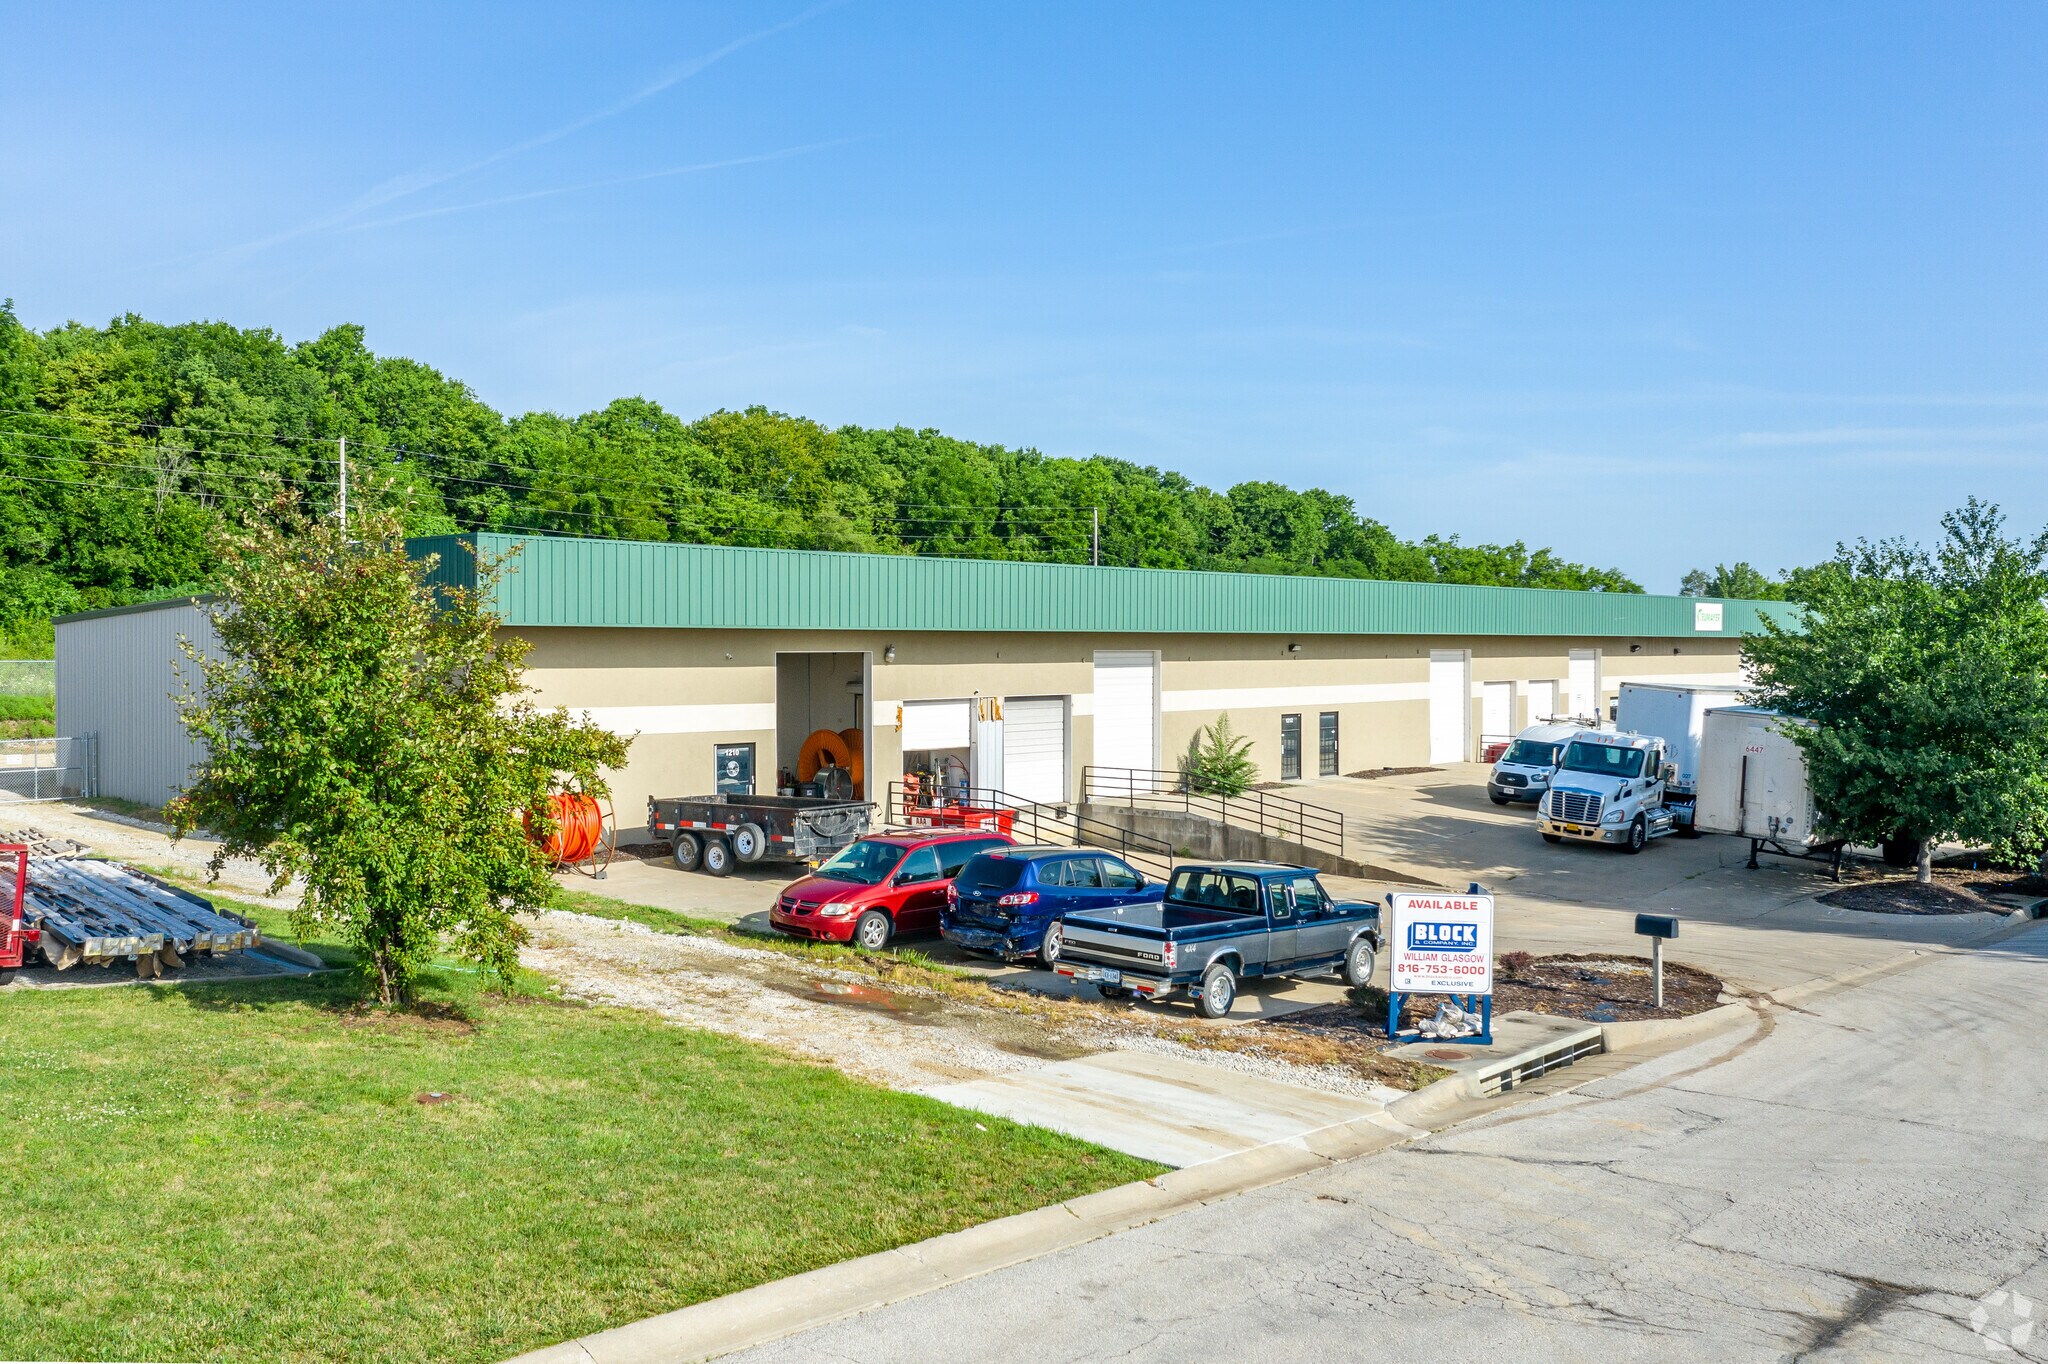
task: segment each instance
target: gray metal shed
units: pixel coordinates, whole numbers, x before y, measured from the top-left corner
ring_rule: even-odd
[[[179,669],[187,667],[177,641],[186,636],[205,653],[217,652],[218,644],[206,606],[212,598],[189,597],[73,614],[56,619],[56,727],[61,736],[94,736],[98,793],[157,807],[181,793],[192,769],[204,761],[204,749],[185,732],[172,697],[180,688]]]

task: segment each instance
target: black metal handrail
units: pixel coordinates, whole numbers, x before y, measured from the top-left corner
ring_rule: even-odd
[[[1035,802],[995,788],[949,787],[942,793],[924,787],[912,795],[901,781],[887,784],[887,823],[988,829],[1007,832],[1020,843],[1047,843],[1114,851],[1142,870],[1163,878],[1171,875],[1175,860],[1175,848],[1167,841],[1130,831],[1112,822],[1087,818],[1069,803]]]
[[[1159,809],[1179,809],[1230,825],[1344,855],[1345,824],[1342,812],[1257,790],[1233,797],[1197,790],[1183,773],[1162,770],[1085,766],[1081,777],[1084,801],[1113,803]]]

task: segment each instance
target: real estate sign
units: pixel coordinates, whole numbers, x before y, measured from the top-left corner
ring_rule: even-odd
[[[1492,969],[1494,900],[1490,894],[1400,893],[1390,895],[1391,990],[1403,994],[1491,995],[1493,991]]]

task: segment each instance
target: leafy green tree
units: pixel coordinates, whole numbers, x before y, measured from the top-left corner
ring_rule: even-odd
[[[550,831],[549,797],[566,782],[603,795],[603,770],[623,765],[627,741],[560,711],[538,711],[521,686],[526,642],[501,632],[485,601],[497,566],[482,565],[480,592],[430,588],[431,562],[407,557],[397,517],[382,512],[351,520],[351,538],[286,506],[255,523],[227,545],[214,621],[222,648],[211,658],[185,646],[197,672],[180,699],[185,726],[208,750],[207,764],[169,811],[177,837],[203,827],[222,838],[212,869],[234,856],[258,858],[275,878],[274,892],[299,877],[305,890],[292,918],[301,932],[334,928],[359,947],[383,1003],[409,1000],[418,971],[445,942],[501,978],[510,974],[527,931],[515,916],[543,904],[553,889],[547,859],[521,829],[521,814]]]
[[[1712,573],[1694,568],[1683,577],[1680,595],[1700,597],[1747,600],[1783,600],[1786,594],[1785,584],[1775,581],[1746,561],[1740,561],[1732,565],[1717,564]]]
[[[1898,539],[1839,547],[1826,572],[1813,573],[1800,628],[1773,626],[1745,643],[1745,657],[1758,678],[1757,701],[1814,723],[1787,729],[1806,755],[1818,813],[1831,834],[1860,842],[1904,844],[1915,849],[1920,881],[1931,880],[1931,846],[1944,838],[1992,844],[2043,824],[2048,801],[2048,532],[2028,543],[2006,538],[1998,508],[1973,498],[1941,520],[1945,536],[1932,555]]]
[[[1191,792],[1232,797],[1243,795],[1257,780],[1257,765],[1250,755],[1253,740],[1233,733],[1226,711],[1209,726],[1198,728],[1180,762],[1180,776]]]

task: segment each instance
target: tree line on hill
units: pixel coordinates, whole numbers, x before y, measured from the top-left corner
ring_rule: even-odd
[[[204,589],[217,581],[222,530],[292,488],[316,514],[337,501],[337,440],[348,439],[352,506],[389,508],[411,535],[484,530],[1018,560],[1089,562],[1095,514],[1103,564],[1631,592],[1643,589],[1619,570],[1566,562],[1546,548],[1462,543],[1454,536],[1404,540],[1339,494],[1254,479],[1219,493],[1172,472],[1107,457],[1067,458],[919,430],[828,426],[756,407],[685,420],[642,398],[622,398],[584,415],[497,413],[463,384],[416,360],[372,354],[358,326],[337,326],[301,344],[220,322],[166,325],[135,317],[33,332],[0,305],[0,630],[7,653],[47,651],[51,615]]]

